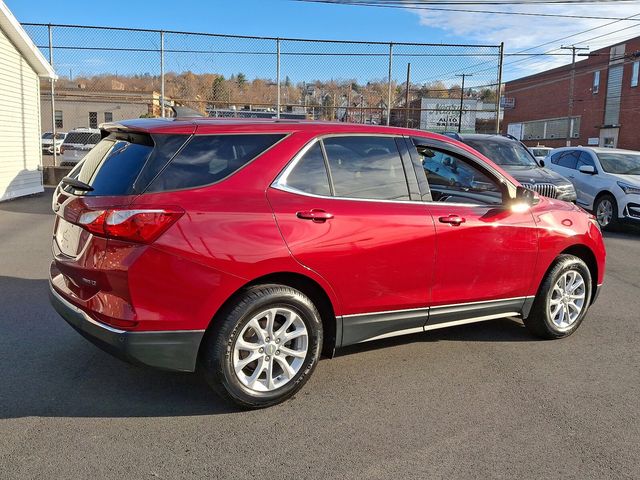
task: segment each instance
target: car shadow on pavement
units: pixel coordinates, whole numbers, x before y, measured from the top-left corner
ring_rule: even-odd
[[[33,214],[49,214],[53,215],[52,206],[51,202],[54,188],[45,188],[45,191],[41,193],[37,193],[26,197],[20,197],[6,201],[0,202],[0,211],[4,212]]]
[[[459,342],[528,342],[537,340],[527,331],[521,320],[510,318],[503,318],[494,320],[451,327],[408,335],[400,336],[353,345],[341,349],[336,352],[336,356],[341,356],[413,343],[420,342],[454,341]]]
[[[102,351],[76,333],[51,307],[48,300],[48,281],[43,279],[35,280],[0,276],[0,302],[2,309],[0,320],[0,418],[18,418],[35,416],[56,417],[131,417],[209,415],[237,412],[237,408],[217,397],[198,374],[174,373],[130,365]]]

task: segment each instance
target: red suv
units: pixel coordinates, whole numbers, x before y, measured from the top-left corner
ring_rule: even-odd
[[[400,128],[314,122],[188,119],[136,120],[104,126],[100,142],[56,189],[52,203],[56,215],[50,283],[52,305],[77,331],[102,348],[130,361],[175,371],[201,371],[219,394],[245,407],[266,407],[290,397],[308,380],[322,353],[330,357],[336,348],[382,338],[509,316],[519,316],[534,335],[544,338],[565,338],[577,329],[598,292],[605,271],[605,250],[600,230],[593,217],[571,203],[539,197],[473,149],[448,137]]]

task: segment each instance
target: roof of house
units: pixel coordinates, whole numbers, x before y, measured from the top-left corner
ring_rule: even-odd
[[[40,77],[51,78],[57,78],[53,68],[32,41],[26,32],[2,0],[0,0],[0,29],[13,44],[21,55]]]

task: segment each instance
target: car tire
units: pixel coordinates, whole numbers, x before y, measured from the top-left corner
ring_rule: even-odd
[[[585,316],[590,305],[592,289],[592,280],[590,271],[584,261],[573,255],[564,254],[559,256],[545,276],[536,296],[530,313],[524,322],[528,330],[534,335],[543,339],[557,339],[569,336],[578,328]]]
[[[600,226],[604,230],[612,231],[617,228],[619,223],[618,214],[618,208],[616,198],[609,194],[603,194],[596,199],[593,212]]]
[[[277,404],[293,396],[306,382],[312,373],[319,359],[322,348],[322,322],[319,312],[311,300],[301,292],[291,287],[273,284],[253,286],[245,290],[214,318],[212,327],[207,332],[200,354],[200,367],[209,385],[223,398],[245,408],[263,408]]]

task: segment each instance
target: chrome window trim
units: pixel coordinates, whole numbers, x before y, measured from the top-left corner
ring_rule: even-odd
[[[384,134],[357,133],[359,134],[325,134],[314,138],[302,147],[299,151],[278,175],[270,186],[275,189],[290,193],[296,194],[313,198],[318,198],[332,200],[344,200],[383,203],[389,203],[419,205],[447,205],[451,206],[476,208],[480,207],[495,208],[502,205],[473,204],[465,203],[441,202],[418,200],[394,200],[376,199],[330,196],[313,194],[290,187],[286,183],[288,176],[305,154],[317,143],[324,138],[328,138],[350,136],[372,136],[398,138],[404,138],[404,135]]]

